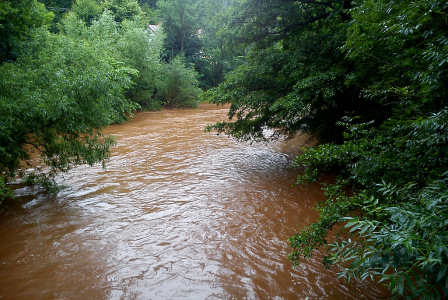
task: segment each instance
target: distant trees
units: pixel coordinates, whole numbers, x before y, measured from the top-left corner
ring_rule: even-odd
[[[128,20],[138,16],[140,18],[144,17],[144,13],[142,9],[137,0],[104,0],[102,3],[102,7],[112,12],[116,22],[120,23],[124,20],[128,19]]]
[[[53,14],[45,9],[44,5],[36,1],[28,0],[23,2],[5,1],[0,4],[1,35],[0,50],[0,108],[2,112],[0,123],[0,200],[12,195],[6,184],[13,179],[20,178],[31,183],[40,183],[49,189],[53,189],[52,178],[59,172],[65,172],[80,164],[105,163],[109,156],[109,148],[115,143],[113,137],[101,135],[101,129],[110,124],[124,121],[137,109],[154,109],[196,106],[199,100],[199,75],[185,60],[181,52],[168,63],[162,62],[161,57],[165,35],[161,29],[155,32],[147,30],[148,20],[146,13],[136,0],[75,0],[70,10],[59,6],[67,6],[70,1],[46,1],[49,8],[64,10],[63,16],[57,24],[53,23],[52,33],[47,30],[51,23]],[[38,163],[34,158],[36,151],[41,156]],[[155,11],[148,5],[146,11]]]
[[[103,10],[99,3],[97,1],[93,0],[79,0],[74,3],[72,7],[72,11],[76,14],[77,17],[83,21],[89,26],[90,26],[95,19],[99,16],[100,16]]]
[[[169,61],[181,53],[185,56],[185,63],[193,65],[195,69],[200,75],[200,87],[205,90],[218,85],[223,79],[226,72],[234,68],[236,60],[235,50],[231,50],[230,43],[229,34],[226,35],[225,29],[227,25],[227,11],[230,6],[230,0],[223,1],[211,0],[184,0],[180,1],[168,0],[158,0],[157,5],[160,11],[162,26],[166,35],[164,46],[164,60]]]
[[[57,25],[62,18],[64,14],[70,10],[72,6],[75,2],[75,0],[38,0],[39,2],[44,4],[48,11],[50,11],[54,14],[54,18],[52,23],[49,29],[52,32],[57,32],[58,30]],[[94,1],[96,0],[91,0]]]
[[[165,56],[172,58],[182,52],[186,57],[188,62],[193,63],[200,58],[201,42],[199,38],[199,31],[200,27],[199,18],[199,10],[198,1],[194,0],[172,1],[174,0],[158,0],[157,5],[161,12],[163,28],[166,35],[165,44],[166,51]]]
[[[325,171],[338,175],[336,183],[324,187],[329,200],[316,206],[321,215],[318,220],[289,239],[293,252],[288,256],[296,265],[301,257],[309,258],[316,248],[327,244],[327,232],[335,223],[345,222],[345,229],[327,249],[330,253],[324,259],[325,267],[337,263],[343,266],[341,274],[349,280],[377,279],[389,287],[393,299],[439,299],[448,296],[448,175],[446,167],[448,163],[448,63],[448,5],[446,1],[430,0],[409,2],[395,1],[348,1],[344,0],[320,1],[265,1],[247,0],[233,2],[229,24],[238,42],[246,46],[247,60],[242,66],[231,72],[220,86],[205,93],[204,98],[219,104],[231,103],[229,116],[235,120],[216,124],[210,128],[244,139],[264,140],[269,138],[290,137],[305,131],[319,140],[320,145],[305,151],[294,162],[304,170],[296,183],[316,182]],[[262,132],[268,127],[276,133],[266,138]],[[346,193],[349,187],[354,193]]]
[[[226,74],[240,64],[245,52],[245,48],[235,42],[233,34],[229,29],[229,16],[232,0],[206,0],[200,2],[201,20],[201,38],[202,44],[201,55],[203,59],[198,71],[203,75],[202,84],[205,88],[215,87],[224,80]]]

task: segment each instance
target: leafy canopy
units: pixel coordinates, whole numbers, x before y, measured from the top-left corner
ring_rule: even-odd
[[[199,87],[198,73],[194,70],[192,66],[188,66],[185,62],[185,58],[181,55],[179,55],[166,65],[160,76],[160,84],[158,87],[157,96],[166,108],[195,107],[199,104],[199,95],[201,91]]]
[[[0,141],[0,174],[2,174],[2,184],[17,177],[40,181],[48,186],[52,177],[58,172],[66,172],[76,165],[83,164],[105,163],[109,156],[109,148],[115,143],[113,137],[102,135],[100,129],[112,123],[124,121],[127,115],[139,107],[135,102],[130,101],[128,97],[139,99],[137,94],[146,89],[155,90],[151,78],[154,68],[158,67],[160,44],[155,37],[151,40],[149,34],[140,25],[139,20],[126,21],[119,25],[110,11],[104,11],[101,16],[91,21],[90,27],[73,12],[68,13],[59,26],[60,33],[54,35],[43,28],[32,31],[29,40],[21,44],[20,50],[22,54],[15,63],[6,63],[0,66],[0,106],[2,111]],[[35,160],[36,151],[40,156],[40,163]],[[6,189],[0,197],[10,196]]]
[[[339,263],[348,281],[370,278],[380,281],[390,288],[392,298],[421,299],[439,299],[448,295],[447,186],[448,145],[447,141],[448,99],[447,95],[448,5],[445,1],[431,0],[405,2],[389,0],[341,1],[264,1],[247,0],[234,2],[230,31],[248,48],[246,63],[231,73],[219,87],[208,91],[203,97],[217,104],[232,103],[228,120],[208,127],[243,139],[264,140],[306,132],[319,139],[320,145],[309,149],[295,159],[294,165],[302,167],[303,173],[298,177],[297,184],[316,182],[322,173],[331,172],[338,176],[337,182],[324,187],[328,200],[316,206],[321,218],[289,239],[293,251],[288,257],[297,265],[301,257],[309,258],[316,248],[327,244],[327,232],[336,223],[345,222],[345,228],[334,243],[328,246],[329,254],[323,259],[326,267]],[[267,137],[263,131],[269,127],[275,134]]]
[[[242,1],[233,8],[233,18],[230,25],[238,42],[246,45],[248,52],[245,63],[227,76],[227,80],[217,88],[207,92],[203,98],[218,104],[231,103],[229,118],[236,121],[219,123],[209,128],[244,139],[266,140],[262,130],[269,128],[275,132],[270,138],[286,137],[290,138],[299,132],[311,134],[322,142],[332,141],[341,142],[343,129],[335,124],[348,112],[354,114],[369,112],[361,118],[367,120],[372,114],[381,121],[388,115],[388,109],[360,95],[360,87],[355,84],[345,85],[347,77],[353,69],[353,63],[345,58],[341,48],[344,44],[346,38],[349,18],[345,10],[351,7],[350,1],[331,1],[327,2],[307,1],[282,1],[276,2]]]
[[[45,10],[45,6],[36,0],[28,0],[20,1],[4,0],[0,2],[0,64],[6,61],[16,59],[19,54],[17,47],[18,44],[25,39],[31,30],[43,26],[48,26],[52,21],[54,14]]]

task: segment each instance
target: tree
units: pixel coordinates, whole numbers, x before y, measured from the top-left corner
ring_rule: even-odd
[[[148,20],[148,23],[152,25],[156,25],[159,24],[160,20],[160,12],[156,7],[155,1],[153,4],[149,4],[145,3],[141,4],[142,9],[144,13],[145,13]]]
[[[353,73],[351,80],[363,87],[363,92],[369,97],[377,99],[377,101],[390,103],[398,109],[406,109],[424,114],[437,111],[446,106],[448,88],[444,83],[447,73],[447,42],[445,33],[448,28],[446,21],[446,15],[447,4],[441,1],[428,1],[416,2],[409,5],[396,1],[387,2],[383,1],[378,2],[366,1],[357,9],[353,10],[354,22],[350,29],[345,49],[347,54],[357,65],[357,72]],[[376,37],[378,42],[374,45],[365,39]],[[362,79],[367,74],[373,84]],[[361,8],[369,12],[367,20],[365,14],[361,12]],[[405,107],[414,103],[420,107]],[[407,15],[399,17],[403,12]]]
[[[122,34],[117,43],[116,49],[121,53],[124,61],[127,65],[138,70],[138,76],[133,77],[134,87],[128,91],[127,96],[133,101],[139,104],[146,109],[151,109],[152,106],[156,107],[154,96],[162,83],[160,81],[160,75],[163,71],[164,67],[161,61],[161,55],[164,35],[161,31],[153,33],[140,26],[141,22],[137,19],[132,21],[127,21],[122,23]]]
[[[294,163],[305,171],[298,177],[297,185],[317,181],[322,173],[331,172],[339,176],[336,183],[325,185],[327,200],[316,206],[321,218],[289,239],[294,250],[288,257],[297,265],[302,257],[309,258],[317,247],[327,245],[327,233],[336,223],[347,222],[335,242],[327,248],[329,252],[323,261],[326,268],[338,262],[348,280],[377,279],[390,288],[393,298],[439,299],[448,295],[448,240],[447,227],[448,175],[446,171],[448,147],[447,62],[448,40],[446,36],[448,5],[445,1],[431,0],[410,2],[392,1],[277,1],[242,1],[234,8],[232,29],[239,42],[245,42],[249,50],[246,64],[230,74],[220,86],[207,92],[205,96],[217,104],[232,103],[229,116],[236,117],[236,121],[219,123],[210,127],[242,139],[266,140],[262,130],[269,128],[275,130],[274,138],[283,135],[289,137],[299,132],[309,132],[319,139],[320,145],[305,151]]]
[[[158,87],[157,96],[162,102],[164,106],[168,108],[191,107],[195,107],[199,102],[199,95],[201,91],[199,85],[198,75],[192,66],[188,66],[185,62],[185,59],[181,54],[173,59],[165,67],[161,74],[160,83]]]
[[[58,30],[57,24],[61,21],[65,13],[69,11],[76,0],[37,0],[40,2],[44,4],[47,10],[52,11],[50,12],[54,13],[54,18],[52,23],[50,27],[49,28],[51,32],[57,32]]]
[[[232,37],[230,33],[226,30],[228,23],[228,10],[230,7],[231,0],[220,1],[218,0],[184,0],[180,1],[166,0],[157,1],[157,6],[160,12],[162,26],[166,35],[164,46],[165,50],[163,56],[164,60],[168,62],[174,57],[181,53],[184,55],[187,63],[192,63],[195,69],[200,75],[200,87],[204,90],[217,86],[224,78],[224,74],[235,67],[238,63],[237,55],[239,47],[231,48],[229,42]]]
[[[305,168],[305,173],[298,178],[298,183],[307,183],[316,181],[322,172],[335,172],[339,175],[337,183],[327,187],[328,200],[317,207],[321,214],[318,221],[289,239],[294,251],[288,257],[297,264],[301,256],[306,258],[311,256],[315,248],[326,244],[327,231],[336,223],[346,221],[347,232],[341,233],[340,238],[327,249],[331,252],[324,259],[324,264],[328,267],[337,262],[348,267],[340,273],[350,279],[361,280],[371,277],[386,283],[395,297],[434,299],[440,297],[439,292],[446,294],[448,290],[446,272],[448,261],[448,235],[446,231],[446,216],[448,212],[448,175],[446,171],[448,147],[447,130],[448,110],[444,109],[439,112],[416,118],[391,117],[378,128],[371,128],[370,124],[344,123],[350,133],[346,135],[347,141],[340,145],[329,144],[310,149],[296,159],[295,164]],[[345,192],[348,186],[352,187],[354,196],[347,196]],[[356,239],[349,238],[356,234]]]
[[[238,42],[248,46],[247,62],[227,76],[227,80],[216,89],[211,90],[205,94],[205,98],[217,104],[232,103],[229,118],[237,117],[235,122],[222,122],[210,128],[230,134],[242,139],[264,139],[263,130],[268,127],[276,133],[270,138],[286,137],[290,138],[299,132],[311,134],[322,142],[332,141],[342,142],[342,128],[335,125],[346,113],[368,112],[379,119],[384,119],[389,110],[360,95],[360,88],[355,84],[345,85],[346,77],[353,69],[352,63],[345,59],[341,49],[346,38],[346,30],[350,19],[345,10],[350,7],[350,1],[332,1],[328,2],[302,1],[261,2],[255,1],[243,1],[231,10],[234,12],[230,27]]]
[[[127,18],[129,20],[137,16],[143,21],[146,16],[139,4],[137,0],[103,0],[102,7],[109,10],[113,13],[116,22],[120,23]]]
[[[0,63],[10,60],[15,60],[19,54],[18,44],[25,39],[33,28],[37,28],[43,26],[49,26],[54,16],[53,14],[45,10],[45,6],[36,0],[13,1],[5,0],[0,3]]]
[[[161,31],[155,34],[147,29],[145,19],[141,19],[141,15],[131,15],[129,19],[125,19],[119,24],[115,21],[116,17],[110,12],[104,12],[101,16],[102,22],[93,21],[88,31],[85,27],[81,37],[96,43],[102,43],[106,49],[115,53],[112,55],[119,55],[121,60],[125,65],[138,70],[137,74],[133,76],[133,87],[127,91],[126,96],[133,101],[145,108],[151,107],[150,103],[154,101],[153,97],[155,93],[158,83],[158,75],[162,69],[160,58],[164,34]],[[85,15],[79,13],[77,7],[74,5],[73,12],[67,15],[63,23],[72,22],[78,22],[78,18],[86,20]],[[75,5],[85,2],[91,0],[78,0]],[[98,17],[88,19],[95,21]],[[109,29],[104,31],[103,26]],[[106,18],[109,20],[105,23]]]
[[[105,13],[98,21],[94,21],[91,27],[87,27],[85,23],[70,14],[61,26],[61,34],[51,34],[43,28],[33,31],[30,40],[21,45],[23,54],[15,63],[6,63],[1,66],[0,89],[0,104],[2,115],[0,122],[0,171],[2,183],[18,176],[35,182],[35,178],[49,188],[53,176],[58,172],[66,172],[76,165],[83,164],[105,163],[109,155],[109,149],[114,143],[114,137],[103,136],[100,131],[103,127],[123,119],[125,115],[138,107],[126,98],[125,94],[132,84],[132,77],[137,75],[138,71],[123,64],[121,54],[111,47],[111,41],[107,37],[117,30],[117,25],[110,14]],[[33,158],[35,150],[40,154],[40,165],[35,165]],[[2,192],[1,198],[7,196],[7,190]],[[34,172],[25,171],[30,168],[34,168]]]
[[[297,159],[296,164],[306,167],[305,175],[299,177],[298,182],[311,182],[316,180],[323,171],[338,171],[340,185],[330,185],[328,189],[330,198],[326,203],[320,206],[321,216],[317,222],[289,239],[295,250],[289,257],[296,262],[300,256],[309,257],[315,247],[324,244],[327,231],[335,222],[347,221],[348,236],[356,235],[357,239],[343,238],[329,246],[330,253],[323,262],[328,266],[335,263],[348,264],[341,274],[357,280],[375,276],[390,288],[393,298],[439,299],[448,293],[447,277],[448,261],[446,222],[448,192],[446,171],[448,147],[447,136],[448,105],[446,85],[446,16],[448,5],[442,1],[422,1],[409,4],[396,1],[363,1],[351,10],[352,19],[344,49],[356,68],[347,78],[347,82],[359,85],[366,97],[392,108],[390,117],[374,127],[372,122],[361,122],[355,118],[347,118],[339,124],[346,128],[346,141],[341,145],[323,145],[317,149],[311,149]],[[343,193],[347,184],[358,189],[354,196],[348,197]]]
[[[198,66],[198,72],[203,75],[201,80],[203,89],[208,89],[216,86],[224,80],[224,76],[238,65],[240,60],[238,56],[244,54],[244,49],[242,50],[238,47],[231,47],[232,34],[228,31],[229,19],[229,14],[231,6],[231,0],[222,1],[218,0],[205,0],[200,2],[201,12],[200,21],[202,46],[201,53],[202,58],[201,62]]]
[[[200,24],[198,18],[198,1],[194,0],[184,0],[180,1],[168,0],[159,0],[157,5],[161,12],[163,29],[166,35],[165,44],[166,51],[165,56],[167,61],[177,56],[178,54],[183,53],[187,63],[193,63],[196,67],[198,60],[200,60],[201,41],[199,37]]]
[[[100,16],[103,10],[99,3],[97,1],[93,0],[77,0],[72,6],[72,10],[77,16],[79,18],[84,21],[87,25],[91,25],[93,21],[94,20],[99,16]]]
[[[143,6],[146,4],[147,5],[153,8],[155,8],[157,3],[157,0],[139,0],[140,5]]]

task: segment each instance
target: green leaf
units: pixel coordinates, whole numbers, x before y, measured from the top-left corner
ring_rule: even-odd
[[[439,271],[437,278],[437,281],[440,281],[446,274],[447,268],[448,270],[448,265],[444,265]]]

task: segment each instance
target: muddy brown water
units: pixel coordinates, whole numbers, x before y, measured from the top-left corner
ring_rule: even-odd
[[[321,265],[320,253],[294,270],[286,257],[291,250],[287,243],[288,237],[315,220],[318,214],[310,208],[324,198],[319,185],[291,187],[299,171],[290,168],[293,157],[299,153],[305,138],[297,139],[289,143],[258,144],[238,143],[226,136],[203,132],[205,125],[226,119],[227,108],[202,103],[199,108],[137,113],[133,119],[125,124],[112,126],[105,131],[117,136],[119,144],[113,148],[110,162],[104,171],[101,166],[79,167],[58,178],[58,182],[69,187],[52,197],[35,188],[23,187],[16,190],[17,199],[0,206],[0,299],[363,299],[374,299],[382,294],[382,288],[375,286],[355,289],[340,283],[335,270],[325,270]]]

